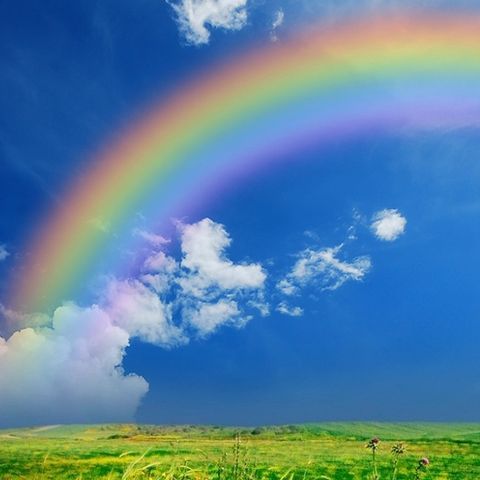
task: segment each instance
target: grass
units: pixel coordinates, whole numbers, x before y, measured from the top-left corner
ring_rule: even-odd
[[[480,479],[480,424],[418,424],[332,423],[239,429],[214,427],[164,427],[141,425],[58,426],[9,430],[0,430],[0,480],[132,480],[143,479],[188,480],[244,480],[248,479],[269,480],[375,480],[400,480],[431,479],[441,480]],[[375,436],[381,440],[373,449],[364,448]],[[418,463],[425,456],[431,463],[426,468]],[[398,453],[400,441],[402,453]]]

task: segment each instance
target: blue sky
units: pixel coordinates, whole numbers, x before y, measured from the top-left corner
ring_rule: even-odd
[[[98,358],[108,366],[104,409],[95,396],[97,377],[75,390],[75,369],[67,367],[56,375],[52,361],[39,362],[34,381],[21,369],[29,349],[5,350],[0,340],[0,384],[4,393],[0,424],[126,420],[157,423],[197,423],[254,424],[333,420],[433,420],[480,421],[477,405],[480,400],[478,258],[480,198],[478,193],[480,137],[475,126],[453,130],[388,132],[380,137],[356,137],[298,154],[273,171],[265,172],[229,191],[218,201],[189,217],[174,239],[156,249],[176,265],[168,298],[181,332],[164,331],[165,302],[148,325],[140,313],[117,311],[115,346],[107,342],[113,326],[101,314],[66,310],[36,329],[36,353],[44,360],[56,355],[55,349],[73,344],[77,334],[68,321],[105,323],[105,343],[98,342],[111,356]],[[46,213],[58,205],[71,182],[90,169],[93,151],[122,129],[151,99],[171,91],[178,84],[255,45],[283,40],[313,18],[329,24],[360,13],[367,15],[398,8],[397,2],[318,2],[308,1],[236,2],[235,15],[213,16],[208,0],[198,12],[226,28],[203,30],[204,24],[180,22],[182,11],[160,0],[48,1],[36,1],[0,2],[0,187],[3,208],[0,220],[0,297],[4,306],[1,336],[8,340],[7,320],[20,313],[8,311],[7,287],[11,278],[29,274],[22,269],[26,242]],[[232,243],[215,251],[232,277],[199,287],[211,265],[200,265],[195,246],[214,237]],[[201,315],[194,287],[211,296],[212,305],[230,306],[230,313],[213,326]],[[31,404],[28,390],[44,392],[45,403]],[[423,2],[423,8],[453,8],[450,2]],[[68,406],[62,404],[58,387],[61,383],[72,399]],[[290,296],[277,286],[283,279],[296,289]],[[372,224],[381,218],[393,221],[380,232]],[[333,263],[322,256],[335,249]],[[294,273],[303,258],[306,271]],[[129,292],[123,283],[109,286]],[[252,284],[246,286],[245,271]]]

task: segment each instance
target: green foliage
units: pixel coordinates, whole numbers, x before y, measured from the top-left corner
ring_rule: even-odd
[[[459,480],[480,479],[480,425],[328,423],[321,424],[250,428],[246,429],[193,426],[104,425],[92,426],[60,426],[0,431],[0,480],[272,480]]]

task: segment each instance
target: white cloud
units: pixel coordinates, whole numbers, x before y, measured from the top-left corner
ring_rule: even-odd
[[[83,309],[73,304],[67,304],[57,309],[53,314],[50,327],[22,329],[16,332],[7,340],[0,337],[0,424],[33,424],[131,421],[142,398],[148,390],[148,384],[141,376],[125,374],[121,365],[129,339],[128,333],[112,323],[109,315],[97,306]]]
[[[242,327],[248,322],[249,318],[242,317],[238,305],[235,301],[230,301],[222,300],[217,303],[209,304],[200,304],[197,309],[186,312],[186,317],[190,325],[195,328],[201,337],[211,334],[221,326],[228,324],[235,326]]]
[[[7,339],[0,336],[0,424],[11,424],[131,421],[141,399],[148,389],[148,384],[141,376],[125,374],[122,367],[125,350],[133,337],[166,348],[187,344],[191,337],[205,338],[224,326],[243,327],[252,317],[247,310],[256,310],[268,315],[268,306],[264,298],[265,273],[259,264],[235,263],[226,256],[225,251],[232,241],[224,227],[206,218],[195,224],[179,226],[182,255],[180,262],[157,249],[163,241],[150,242],[154,247],[136,278],[124,279],[108,278],[99,296],[99,304],[84,309],[70,303],[58,308],[51,317],[44,315],[25,315],[11,311],[0,305],[0,316],[7,320],[8,329],[15,324],[17,331]]]
[[[186,40],[190,44],[199,45],[208,43],[210,39],[210,30],[206,27],[215,28],[221,28],[227,30],[239,30],[245,26],[247,21],[247,0],[167,0],[174,10],[177,16],[179,27]]]
[[[263,288],[267,276],[260,264],[235,264],[225,256],[225,250],[231,244],[231,240],[224,227],[207,218],[195,224],[181,226],[181,244],[183,255],[181,266],[186,270],[186,274],[180,283],[185,293],[200,297],[206,295],[211,288],[218,288],[225,291],[252,289],[253,290]]]
[[[9,254],[8,250],[7,250],[5,245],[0,244],[0,261],[2,261],[6,259],[9,255]]]
[[[208,219],[192,224],[179,224],[181,258],[178,262],[160,250],[153,250],[143,263],[143,268],[137,278],[126,280],[109,279],[102,302],[116,324],[125,330],[131,336],[153,344],[169,347],[187,343],[190,336],[205,337],[224,325],[242,327],[251,317],[239,305],[239,300],[248,309],[255,309],[263,315],[268,315],[268,306],[263,297],[263,289],[266,276],[260,265],[235,263],[226,256],[225,251],[232,241],[223,226]]]
[[[293,284],[289,279],[285,278],[284,278],[277,283],[277,288],[284,294],[288,296],[295,295],[298,291],[298,287]]]
[[[240,310],[238,301],[242,301],[248,307],[258,310],[261,315],[268,315],[268,306],[264,299],[263,292],[266,275],[260,264],[235,263],[226,256],[226,249],[231,245],[231,239],[223,226],[207,218],[197,223],[189,225],[180,225],[182,255],[180,276],[177,281],[181,295],[179,299],[186,328],[193,327],[199,336],[203,337],[213,332],[223,325],[242,327],[253,317]]]
[[[275,12],[275,14],[274,19],[272,24],[272,28],[275,29],[283,25],[285,15],[283,9],[280,9]]]
[[[138,229],[134,229],[133,234],[141,238],[150,244],[154,247],[161,247],[171,242],[167,239],[160,235],[137,228]]]
[[[285,302],[281,302],[277,307],[276,310],[280,313],[284,315],[295,317],[297,317],[302,316],[304,312],[303,309],[297,306],[294,307],[290,306]]]
[[[157,292],[153,291],[141,282],[137,280],[122,281],[112,280],[108,285],[105,300],[114,323],[123,329],[132,337],[136,337],[145,342],[165,347],[171,347],[186,343],[188,341],[181,328],[173,324],[172,311],[172,304],[162,301]]]
[[[407,222],[406,218],[396,209],[385,209],[375,213],[372,219],[371,229],[378,239],[386,241],[393,241],[395,240],[404,233]]]
[[[168,256],[164,252],[161,251],[157,252],[153,252],[145,261],[143,271],[139,279],[143,284],[154,290],[157,294],[161,294],[171,289],[174,282],[179,272],[179,265],[173,258]]]
[[[258,311],[262,317],[266,317],[270,315],[270,306],[265,297],[264,292],[257,292],[255,296],[247,301],[248,306]]]
[[[167,274],[171,275],[178,269],[178,265],[173,258],[169,257],[163,252],[159,251],[160,252],[155,252],[149,257],[145,260],[144,265],[144,270],[148,272],[159,274]]]
[[[166,348],[184,345],[192,338],[205,338],[225,326],[243,328],[252,318],[252,312],[266,317],[270,312],[266,286],[267,274],[259,263],[235,262],[226,255],[232,241],[224,226],[207,218],[196,223],[179,225],[181,255],[177,260],[161,250],[167,241],[161,237],[141,230],[134,232],[150,244],[151,250],[137,276],[129,279],[108,278],[99,296],[99,304],[84,309],[70,303],[58,308],[52,316],[19,314],[0,306],[0,315],[6,319],[9,326],[16,324],[18,331],[8,338],[0,338],[0,424],[17,423],[130,421],[149,385],[141,376],[126,374],[121,368],[126,348],[133,337]],[[370,257],[362,256],[350,260],[341,257],[343,244],[332,248],[307,248],[299,253],[289,273],[275,285],[280,295],[291,296],[299,294],[302,288],[309,285],[322,290],[335,290],[348,281],[361,281],[371,268]],[[404,231],[406,220],[395,210],[384,210],[376,214],[372,227],[377,234],[390,239]],[[303,309],[280,299],[275,308],[281,314],[296,317],[303,315]]]
[[[263,315],[268,315],[268,306],[263,297],[263,291],[266,275],[260,265],[235,263],[227,257],[225,251],[231,243],[231,239],[223,226],[207,218],[194,224],[179,224],[179,231],[182,257],[178,262],[160,250],[153,250],[144,262],[141,274],[135,279],[123,280],[111,279],[108,283],[103,301],[114,322],[134,337],[138,337],[143,341],[165,347],[169,347],[187,343],[191,335],[205,337],[224,325],[241,327],[251,318],[237,302],[242,301],[246,308],[255,309]]]
[[[275,42],[278,41],[277,30],[283,25],[285,16],[283,9],[280,8],[275,12],[271,27],[270,36],[271,40]]]
[[[283,293],[287,295],[292,295],[298,292],[300,288],[310,284],[316,285],[323,290],[336,290],[349,280],[356,281],[362,280],[371,267],[371,259],[367,256],[358,257],[349,262],[345,260],[340,260],[338,257],[343,245],[339,246],[317,250],[311,249],[306,249],[299,254],[299,258],[288,275],[277,284],[277,288]]]

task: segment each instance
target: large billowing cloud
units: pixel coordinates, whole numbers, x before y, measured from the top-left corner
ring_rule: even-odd
[[[148,389],[148,384],[141,376],[125,374],[121,366],[125,350],[129,343],[129,333],[113,324],[108,314],[98,307],[81,308],[73,304],[68,304],[56,309],[49,327],[25,328],[16,332],[7,340],[0,338],[0,425],[21,424],[123,421],[133,418],[140,401]]]
[[[227,30],[238,30],[244,27],[247,21],[247,0],[167,0],[174,10],[177,16],[179,27],[187,42],[194,45],[208,44],[210,37],[210,32],[209,28],[221,28]]]

